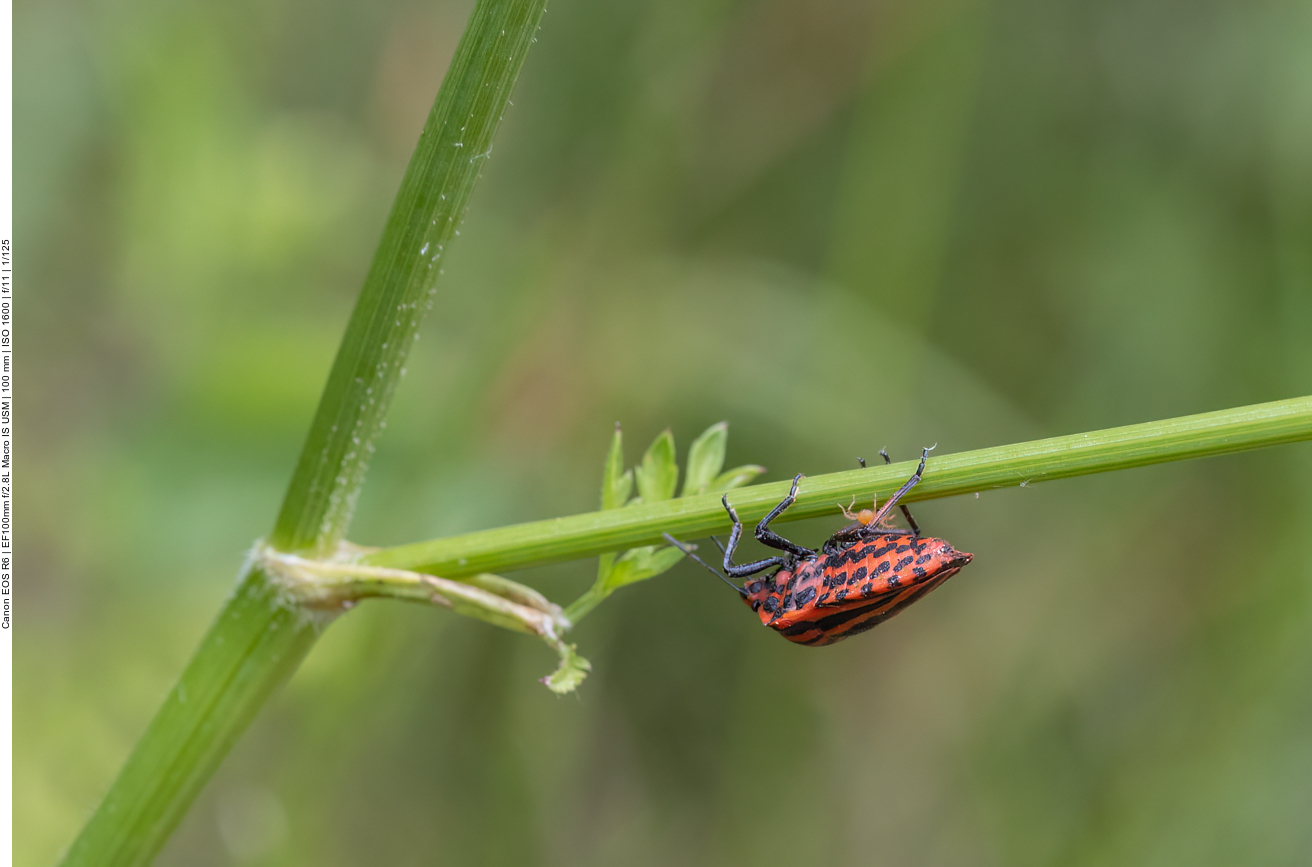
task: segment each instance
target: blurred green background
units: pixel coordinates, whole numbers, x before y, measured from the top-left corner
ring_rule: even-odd
[[[846,469],[886,445],[901,460],[936,442],[943,453],[1312,393],[1312,4],[1156,0],[553,0],[379,446],[350,538],[379,546],[593,509],[612,422],[624,422],[630,461],[667,425],[683,447],[710,422],[730,420],[729,464],[763,462],[771,479]],[[434,610],[375,601],[337,622],[229,757],[159,859],[162,865],[1292,864],[1312,862],[1312,446],[1305,444],[920,505],[919,523],[977,557],[947,588],[871,634],[822,650],[792,646],[762,627],[724,587],[689,564],[611,597],[573,635],[596,669],[576,698],[558,699],[536,682],[555,662],[541,643]],[[20,0],[15,6],[20,533],[15,680],[17,863],[49,864],[74,837],[218,609],[252,540],[269,530],[391,198],[471,4],[439,0],[360,3]],[[564,604],[590,584],[592,560],[517,575]],[[840,519],[784,525],[788,536],[815,543],[840,525]]]

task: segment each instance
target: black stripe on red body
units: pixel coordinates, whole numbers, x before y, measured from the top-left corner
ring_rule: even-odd
[[[798,559],[790,568],[781,568],[769,577],[748,581],[744,588],[746,600],[763,622],[791,641],[809,646],[824,646],[868,630],[891,617],[947,580],[972,560],[973,555],[955,550],[946,540],[930,537],[917,538],[903,533],[869,533],[850,546],[823,550],[814,557]]]

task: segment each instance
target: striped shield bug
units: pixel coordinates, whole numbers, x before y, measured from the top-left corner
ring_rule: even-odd
[[[726,496],[721,500],[733,524],[727,545],[722,546],[724,577],[699,559],[690,547],[667,535],[667,539],[731,585],[764,623],[791,641],[808,646],[824,646],[871,629],[929,593],[970,563],[974,555],[958,551],[945,540],[923,536],[906,506],[899,506],[910,527],[906,529],[890,526],[885,521],[903,496],[921,480],[930,449],[924,449],[916,473],[881,507],[852,513],[848,507],[842,512],[854,522],[833,535],[817,551],[802,547],[774,533],[768,525],[794,503],[803,474],[795,477],[789,494],[758,523],[754,535],[759,542],[784,553],[738,566],[732,561],[744,526]],[[729,579],[750,579],[740,587]],[[888,464],[891,458],[882,449],[880,454]],[[754,577],[768,570],[774,570],[763,578]]]

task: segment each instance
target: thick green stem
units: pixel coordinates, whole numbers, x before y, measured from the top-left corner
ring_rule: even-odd
[[[365,284],[352,316],[269,543],[281,551],[307,550],[319,556],[334,550],[345,532],[376,439],[422,315],[430,304],[443,252],[463,214],[544,9],[546,0],[478,0],[410,163]],[[216,766],[269,695],[308,654],[323,620],[306,612],[258,567],[249,570],[196,651],[177,685],[132,752],[118,778],[65,857],[65,865],[137,865],[151,862]]]
[[[369,460],[422,317],[430,306],[446,249],[462,217],[484,162],[491,156],[493,138],[547,0],[480,0],[472,15],[407,170],[361,294],[342,342],[269,543],[282,552],[309,549],[318,556],[330,552],[346,531]]]
[[[1312,396],[1271,403],[931,458],[922,481],[905,499],[910,502],[1197,457],[1225,454],[1259,447],[1312,439]],[[575,559],[638,546],[663,543],[662,532],[689,538],[726,530],[730,526],[718,495],[707,495],[541,521],[379,550],[368,555],[364,561],[376,565],[430,572],[452,578],[484,571],[498,572]],[[852,498],[887,497],[913,472],[914,461],[804,478],[796,503],[782,517],[783,521],[835,513]],[[741,488],[729,496],[744,521],[758,520],[788,492],[788,481]]]
[[[65,865],[136,865],[150,862],[236,739],[244,730],[271,692],[293,672],[310,648],[325,621],[284,605],[281,589],[256,567],[249,571],[201,643],[186,670],[143,735],[118,778],[66,856]]]

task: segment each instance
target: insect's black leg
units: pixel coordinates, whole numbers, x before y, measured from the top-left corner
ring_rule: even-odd
[[[755,532],[755,538],[763,544],[776,549],[785,551],[795,556],[802,557],[810,557],[815,556],[815,552],[789,541],[769,530],[768,525],[788,508],[795,500],[799,483],[803,475],[798,474],[793,481],[790,493],[769,513],[765,516],[757,526]]]
[[[914,538],[918,537],[914,530],[891,527],[884,527],[874,528],[873,524],[869,526],[858,524],[843,528],[838,531],[826,541],[823,549],[825,553],[846,548],[858,542],[868,540],[872,535],[887,536],[910,536]]]
[[[916,522],[912,516],[907,506],[901,505],[899,508],[907,521],[915,537],[919,537],[921,532]],[[883,458],[887,466],[892,463],[891,459],[886,449],[881,449],[879,453]],[[917,479],[921,470],[923,470],[923,460],[921,466],[917,473]],[[864,460],[862,464],[864,467]]]
[[[673,546],[698,563],[732,588],[742,596],[747,597],[745,589],[732,582],[720,572],[712,568],[694,553],[696,546],[682,542],[668,533],[663,533],[664,538]]]
[[[924,448],[917,470],[910,479],[883,504],[870,523],[872,527],[877,526],[900,499],[919,482],[924,471],[929,452],[935,447]]]
[[[790,559],[782,557],[772,557],[741,565],[733,565],[732,558],[741,537],[743,526],[736,512],[728,502],[726,494],[721,500],[733,523],[733,527],[727,544],[724,548],[724,555],[723,566],[726,574],[736,578],[744,578],[776,565],[783,566],[790,564]]]

